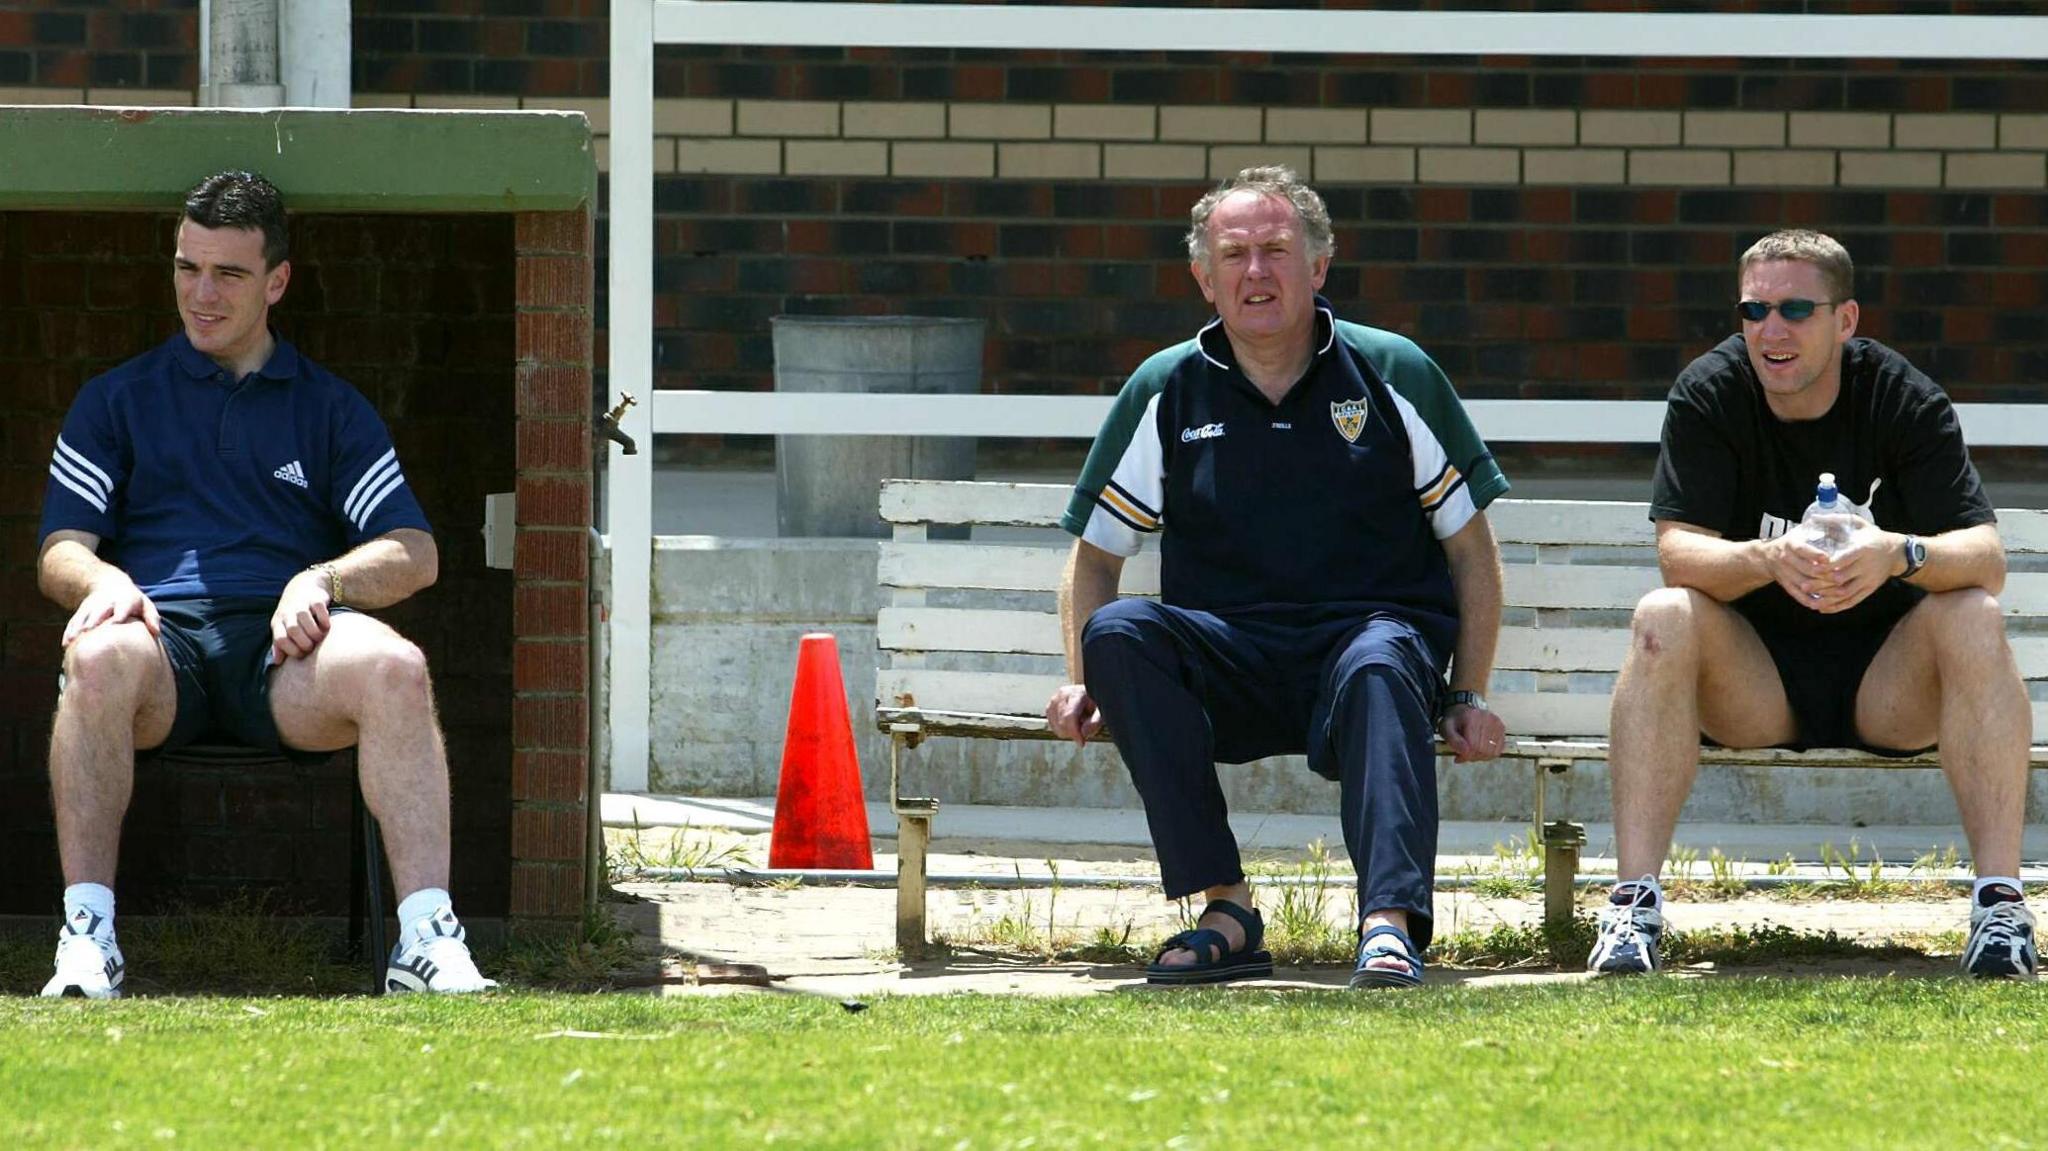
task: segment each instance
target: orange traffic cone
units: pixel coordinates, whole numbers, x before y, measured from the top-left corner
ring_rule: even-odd
[[[835,640],[830,633],[810,633],[801,638],[785,741],[768,865],[774,869],[873,869],[873,861],[859,770]]]

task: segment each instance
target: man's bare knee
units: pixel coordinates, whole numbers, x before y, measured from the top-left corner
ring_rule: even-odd
[[[383,719],[409,725],[421,717],[431,722],[433,706],[431,682],[427,660],[421,649],[401,636],[391,634],[373,639],[357,659],[362,676],[360,691],[356,698],[360,723]]]
[[[83,702],[134,702],[140,699],[162,659],[158,642],[140,622],[98,626],[78,636],[64,654],[65,699]]]
[[[1632,616],[1631,658],[1664,666],[1678,660],[1688,664],[1697,659],[1698,647],[1697,592],[1684,588],[1667,588],[1655,589],[1640,599]]]
[[[1924,603],[1930,626],[1928,630],[1937,656],[1946,666],[1985,666],[1985,661],[1996,659],[1989,667],[2002,666],[2001,654],[2007,649],[2002,606],[1996,598],[1982,588],[1968,588],[1929,594]]]
[[[1952,592],[1932,592],[1921,604],[1927,626],[1921,633],[1927,638],[1935,666],[1945,682],[1968,682],[2003,675],[2013,667],[2011,647],[2005,638],[2005,610],[1994,595],[1979,588],[1961,588]]]
[[[430,695],[430,680],[425,655],[416,645],[402,638],[394,637],[376,645],[367,662],[371,691],[382,694],[401,697],[426,697]]]

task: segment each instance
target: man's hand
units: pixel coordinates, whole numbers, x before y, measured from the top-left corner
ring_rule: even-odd
[[[1796,602],[1812,610],[1821,610],[1824,597],[1834,590],[1834,584],[1828,577],[1829,555],[1803,540],[1796,528],[1762,544],[1763,558],[1772,580]]]
[[[1505,722],[1493,711],[1462,704],[1454,704],[1447,709],[1439,727],[1445,742],[1455,755],[1456,762],[1462,763],[1496,758],[1505,745]]]
[[[62,646],[67,648],[82,634],[104,624],[139,620],[153,637],[160,635],[160,621],[156,605],[123,574],[105,581],[86,596],[68,622],[62,637]]]
[[[1805,603],[1816,611],[1832,614],[1853,608],[1885,584],[1902,564],[1902,542],[1898,536],[1883,531],[1867,521],[1859,521],[1847,544],[1823,565],[1816,595]]]
[[[331,596],[324,573],[309,569],[297,574],[285,587],[271,621],[273,642],[271,664],[280,664],[287,659],[307,656],[321,643],[330,630],[329,604]]]
[[[1068,684],[1057,689],[1046,709],[1046,718],[1053,733],[1061,739],[1068,739],[1083,747],[1102,727],[1102,714],[1082,684]]]

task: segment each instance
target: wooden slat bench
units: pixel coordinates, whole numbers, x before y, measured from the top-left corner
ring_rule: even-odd
[[[1052,531],[1039,542],[933,541],[932,525],[1054,529],[1072,490],[1065,485],[891,480],[881,485],[880,514],[894,532],[880,547],[878,581],[887,594],[878,619],[877,727],[891,736],[891,796],[899,827],[898,942],[909,953],[925,941],[925,857],[937,799],[907,794],[904,754],[930,736],[1050,740],[1042,709],[1064,675],[1063,644],[1053,601],[1072,538]],[[1568,918],[1583,828],[1545,818],[1544,780],[1575,762],[1605,760],[1610,690],[1628,646],[1630,613],[1638,599],[1661,583],[1655,560],[1654,529],[1641,503],[1503,499],[1487,511],[1504,561],[1506,605],[1490,701],[1505,720],[1511,737],[1501,758],[1531,762],[1535,781],[1532,816],[1546,846],[1546,916]],[[2036,738],[2048,730],[2048,512],[2002,509],[1997,514],[2013,568],[2001,597],[2020,670],[2028,681]],[[1895,760],[1842,749],[1802,751],[1708,749],[1703,763],[1772,766],[1934,767],[1934,755]],[[1158,554],[1149,548],[1124,564],[1121,594],[1152,595],[1158,591]],[[2033,747],[2032,765],[2048,767],[2048,746]]]

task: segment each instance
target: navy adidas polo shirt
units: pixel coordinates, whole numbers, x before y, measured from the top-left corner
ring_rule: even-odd
[[[263,368],[238,380],[190,344],[182,330],[164,344],[86,383],[68,412],[50,465],[40,535],[75,529],[100,537],[99,556],[126,571],[145,595],[163,600],[249,596],[275,598],[298,571],[396,529],[432,530],[405,480],[385,425],[361,393],[280,339]]]
[[[1456,598],[1441,544],[1509,486],[1439,367],[1405,336],[1338,320],[1318,297],[1314,355],[1305,374],[1278,404],[1267,399],[1239,368],[1219,317],[1188,341],[1151,356],[1127,381],[1094,444],[1061,526],[1114,555],[1132,556],[1148,534],[1161,533],[1161,599],[1168,604],[1218,612],[1251,612],[1304,622],[1390,611],[1410,620],[1448,655],[1456,633]]]

